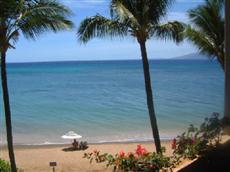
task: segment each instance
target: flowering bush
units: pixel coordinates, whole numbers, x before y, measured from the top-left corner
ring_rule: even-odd
[[[113,166],[114,167],[114,171],[119,172],[129,172],[127,171],[138,172],[142,171],[149,172],[157,172],[161,170],[159,169],[166,169],[170,167],[171,165],[170,158],[163,155],[164,154],[159,154],[152,152],[148,152],[145,148],[140,145],[137,145],[137,150],[136,148],[135,152],[131,152],[125,153],[124,151],[120,151],[119,153],[114,156],[107,153],[101,154],[99,151],[95,150],[94,152],[90,153],[86,153],[84,154],[84,158],[90,159],[90,163],[94,160],[98,163],[106,162],[108,167],[109,166]],[[163,148],[162,152],[166,151]]]
[[[193,159],[200,155],[204,154],[206,151],[213,147],[217,144],[219,144],[221,137],[222,126],[221,125],[221,120],[217,117],[219,117],[219,113],[213,113],[212,117],[210,118],[206,118],[204,122],[204,123],[201,124],[200,128],[197,128],[192,125],[188,128],[187,132],[185,132],[181,135],[176,138],[178,139],[173,139],[172,144],[172,149],[174,149],[174,155],[177,155],[181,157],[186,158]]]

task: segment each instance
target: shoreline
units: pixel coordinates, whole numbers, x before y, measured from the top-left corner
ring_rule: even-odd
[[[57,144],[59,143],[49,144],[15,144],[14,147],[16,149],[26,149],[43,148],[49,148],[66,147],[71,146],[71,142],[69,143],[63,143]],[[109,142],[96,142],[88,143],[89,146],[95,145],[116,145],[133,144],[154,144],[154,141],[146,141],[142,140],[144,141],[123,141],[117,142],[113,141]],[[162,142],[160,143],[166,144],[171,143],[171,139],[165,139],[160,141]],[[4,145],[0,145],[0,149],[6,150],[7,149],[7,145],[5,143]]]

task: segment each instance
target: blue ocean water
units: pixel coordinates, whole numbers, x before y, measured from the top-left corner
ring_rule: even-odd
[[[83,136],[82,140],[86,140],[89,142],[109,142],[120,141],[151,140],[152,136],[146,102],[142,65],[141,61],[129,60],[125,61],[101,61],[79,62],[61,62],[8,64],[8,77],[12,114],[14,141],[17,144],[32,144],[61,143],[70,142],[60,138],[68,131],[73,130]],[[224,89],[223,72],[216,61],[204,60],[150,60],[152,83],[154,95],[154,100],[161,139],[170,139],[183,131],[191,123],[198,125],[213,112],[218,112],[223,114],[223,105]],[[6,142],[3,126],[1,124],[1,144]],[[1,107],[1,122],[3,125],[3,111]]]

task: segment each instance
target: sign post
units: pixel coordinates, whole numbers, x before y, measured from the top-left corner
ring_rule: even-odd
[[[55,172],[55,167],[57,166],[57,162],[51,162],[50,161],[49,165],[51,168],[52,166],[53,172]]]

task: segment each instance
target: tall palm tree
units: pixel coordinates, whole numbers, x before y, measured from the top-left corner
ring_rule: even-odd
[[[0,3],[1,8],[0,15],[0,42],[1,64],[1,76],[3,96],[5,114],[7,137],[8,147],[11,166],[12,172],[16,172],[17,171],[13,147],[13,141],[11,119],[11,114],[9,97],[8,90],[7,80],[6,61],[6,53],[9,48],[14,48],[14,44],[18,39],[20,34],[23,34],[26,38],[30,38],[34,39],[42,33],[49,30],[56,32],[60,30],[66,29],[72,27],[72,22],[67,19],[70,14],[70,10],[55,0],[1,0]]]
[[[159,154],[161,151],[161,146],[159,134],[153,101],[153,97],[151,85],[151,81],[149,69],[149,65],[146,48],[146,41],[152,37],[167,39],[171,39],[178,42],[182,39],[179,33],[183,31],[183,25],[176,21],[165,23],[164,24],[160,23],[160,19],[165,16],[168,8],[172,1],[173,0],[112,0],[110,8],[110,12],[111,18],[104,17],[98,14],[94,16],[87,18],[82,21],[78,30],[78,34],[80,41],[86,43],[91,39],[95,37],[118,36],[124,37],[129,35],[135,37],[140,46],[141,53],[143,65],[145,84],[145,89],[147,97],[147,103],[151,125],[156,148],[156,150]]]
[[[225,0],[225,112],[224,110],[225,114],[224,113],[225,119],[227,124],[230,125],[230,2],[229,0]]]
[[[228,119],[230,120],[230,84],[226,75],[230,76],[229,75],[228,66],[229,48],[227,48],[229,45],[227,37],[228,33],[227,31],[225,40],[225,21],[227,26],[227,22],[228,22],[227,18],[229,14],[227,13],[228,9],[226,5],[226,13],[225,12],[226,19],[224,19],[224,0],[206,0],[205,3],[193,9],[188,12],[189,17],[193,26],[189,25],[185,33],[186,37],[197,46],[201,53],[208,55],[211,58],[216,58],[220,64],[222,68],[225,73],[225,110],[224,121]],[[225,0],[227,6],[228,0]],[[226,44],[226,48],[225,47]]]

